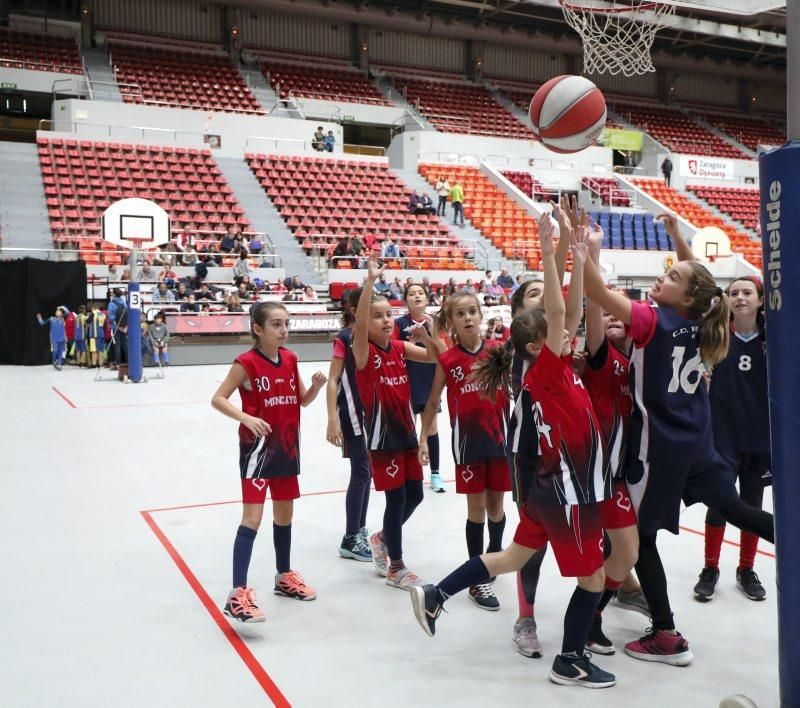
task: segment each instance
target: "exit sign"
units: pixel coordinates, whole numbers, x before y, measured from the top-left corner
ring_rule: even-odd
[[[14,89],[18,88],[16,83],[6,82],[1,82],[0,85],[0,89]]]
[[[355,116],[349,115],[344,115],[346,116],[342,116],[342,121],[348,121],[352,122],[355,121]]]

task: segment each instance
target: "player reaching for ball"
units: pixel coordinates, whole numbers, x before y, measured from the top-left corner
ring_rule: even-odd
[[[453,346],[440,355],[429,397],[423,413],[419,459],[424,466],[430,463],[427,433],[436,417],[442,392],[446,386],[449,413],[452,429],[452,451],[455,463],[456,492],[467,496],[466,542],[469,559],[481,555],[484,550],[484,526],[488,517],[489,553],[500,551],[506,520],[503,504],[504,493],[511,489],[508,467],[504,449],[508,420],[509,399],[503,391],[495,390],[488,400],[482,394],[482,389],[470,379],[474,367],[486,358],[491,350],[500,345],[495,340],[483,340],[480,330],[482,316],[480,303],[474,294],[461,291],[451,295],[441,309],[438,326],[455,342]],[[469,587],[470,598],[480,608],[492,611],[499,610],[500,604],[489,582]]]
[[[226,615],[241,622],[263,622],[266,616],[256,603],[256,592],[246,584],[254,540],[261,523],[266,495],[269,490],[273,511],[273,539],[276,561],[274,594],[305,601],[315,600],[316,594],[292,568],[290,560],[293,507],[293,500],[300,496],[298,481],[300,469],[299,445],[300,409],[313,401],[328,380],[321,371],[313,374],[311,387],[306,389],[299,375],[296,355],[285,347],[289,330],[289,314],[282,304],[262,302],[250,308],[251,332],[256,342],[253,348],[236,358],[227,376],[212,398],[212,407],[239,422],[239,462],[243,503],[242,519],[235,538],[233,553],[233,586],[223,610]],[[242,403],[242,411],[229,402],[229,398],[238,389]]]
[[[667,591],[666,575],[656,545],[656,534],[662,528],[678,534],[681,498],[688,504],[702,501],[727,521],[774,543],[773,515],[742,503],[724,462],[714,449],[708,391],[703,379],[704,371],[719,363],[729,350],[729,302],[706,268],[695,260],[673,217],[663,216],[680,260],[655,282],[648,295],[659,307],[632,301],[620,293],[608,290],[592,258],[587,263],[584,276],[587,296],[623,323],[634,344],[630,374],[634,403],[626,467],[627,487],[637,512],[639,531],[639,559],[635,567],[652,615],[652,629],[641,638],[627,644],[624,651],[635,658],[683,667],[694,659],[686,640],[676,631]]]
[[[524,358],[536,360],[525,376],[524,387],[531,405],[527,417],[534,422],[536,433],[519,442],[528,448],[527,460],[538,458],[538,465],[526,471],[530,479],[513,543],[503,551],[474,557],[437,584],[412,588],[412,606],[418,622],[431,637],[446,599],[466,588],[488,582],[495,575],[517,571],[549,541],[563,577],[577,577],[577,584],[565,613],[562,647],[553,664],[549,678],[557,684],[601,688],[614,686],[616,677],[594,665],[585,651],[586,639],[605,584],[599,503],[609,495],[605,446],[585,386],[572,370],[571,333],[565,327],[567,310],[582,309],[582,268],[588,252],[585,233],[579,234],[573,246],[573,273],[567,307],[562,296],[554,255],[553,227],[547,214],[538,222],[545,279],[544,308],[525,311],[512,321],[511,340],[515,351]],[[488,390],[502,386],[509,378],[510,353],[505,347],[499,350],[506,356],[491,357],[475,379]],[[570,237],[562,231],[561,239]]]
[[[387,266],[378,266],[376,255],[368,258],[368,272],[356,310],[356,317],[352,338],[352,350],[355,361],[357,385],[363,406],[366,437],[375,489],[384,493],[386,502],[382,529],[369,538],[373,563],[378,573],[386,578],[387,585],[406,591],[420,579],[405,566],[402,550],[402,527],[423,499],[422,468],[417,457],[418,443],[412,413],[407,360],[434,363],[440,350],[424,326],[415,327],[408,342],[393,339],[394,321],[388,299],[374,294],[374,284]],[[415,345],[418,341],[425,345],[425,350]]]

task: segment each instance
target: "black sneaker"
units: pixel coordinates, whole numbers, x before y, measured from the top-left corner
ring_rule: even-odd
[[[757,575],[751,567],[747,569],[737,569],[736,574],[736,585],[750,600],[759,601],[766,599],[766,592]]]
[[[591,654],[585,653],[580,656],[573,654],[560,654],[556,656],[550,674],[550,680],[554,683],[562,685],[575,685],[590,688],[603,688],[612,687],[617,683],[614,675],[599,668],[590,662]]]
[[[707,566],[702,570],[697,583],[694,588],[694,595],[697,600],[703,602],[710,601],[714,596],[716,587],[719,577],[719,572],[718,568],[714,568]]]
[[[596,615],[593,620],[591,628],[588,635],[585,647],[588,651],[604,655],[611,655],[615,654],[615,648],[611,640],[606,637],[602,629],[602,618]]]
[[[500,608],[500,603],[493,591],[491,584],[487,583],[469,587],[469,593],[470,599],[480,608],[489,611],[498,611]]]
[[[443,605],[440,601],[440,596],[438,588],[430,583],[423,586],[415,585],[410,586],[411,601],[415,616],[425,632],[429,636],[433,637],[435,633],[435,623],[440,614],[443,609]]]

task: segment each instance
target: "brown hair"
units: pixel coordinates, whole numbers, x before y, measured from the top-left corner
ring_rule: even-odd
[[[727,355],[730,331],[730,308],[727,295],[717,285],[710,273],[698,260],[685,261],[692,268],[686,292],[695,300],[689,307],[687,313],[690,318],[699,320],[699,345],[703,362],[711,368],[718,363]]]
[[[412,287],[420,287],[423,291],[426,297],[429,295],[429,288],[422,283],[413,282],[413,283],[408,284],[404,287],[403,298],[405,300],[407,300],[409,291]]]
[[[351,327],[355,321],[355,316],[353,312],[357,307],[362,292],[362,288],[359,287],[349,291],[344,305],[340,322],[342,327],[345,328]]]
[[[435,319],[435,331],[446,333],[455,342],[459,341],[453,328],[452,321],[453,313],[456,303],[467,298],[471,299],[475,302],[482,317],[481,306],[476,294],[465,291],[458,291],[447,299],[442,305]]]
[[[543,306],[526,310],[513,318],[510,328],[510,338],[504,345],[490,348],[486,357],[475,365],[469,378],[487,392],[500,389],[510,396],[511,386],[511,365],[515,354],[525,361],[533,358],[527,348],[528,344],[541,342],[547,335],[547,322]]]
[[[524,309],[524,300],[527,289],[532,283],[541,283],[544,287],[544,281],[539,278],[524,280],[516,290],[512,293],[510,302],[512,318],[520,311]]]
[[[288,314],[286,307],[280,303],[272,302],[260,302],[250,307],[251,335],[257,342],[258,338],[254,330],[254,324],[263,328],[274,310],[282,310]]]
[[[737,277],[732,280],[725,292],[729,297],[732,286],[735,282],[742,281],[746,281],[752,283],[756,290],[758,297],[763,300],[764,296],[764,291],[763,282],[758,276],[744,275],[746,276]],[[760,340],[765,341],[765,322],[764,305],[762,301],[762,305],[758,307],[756,315],[756,323]],[[733,320],[733,313],[731,309],[730,321],[732,326]]]

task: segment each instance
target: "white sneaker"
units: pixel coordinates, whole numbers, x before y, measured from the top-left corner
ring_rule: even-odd
[[[439,493],[443,493],[446,491],[444,487],[439,473],[432,473],[430,480],[430,487],[434,492]]]
[[[537,627],[535,618],[529,617],[523,617],[515,622],[513,633],[513,640],[519,653],[527,657],[534,658],[538,658],[543,656],[543,651],[537,635]]]
[[[421,579],[407,568],[403,568],[397,571],[388,571],[385,579],[386,584],[395,588],[410,591],[411,586],[415,586],[422,585]]]
[[[368,542],[372,555],[372,561],[377,573],[386,578],[388,571],[388,550],[384,541],[380,539],[379,532],[377,532],[368,538]]]

